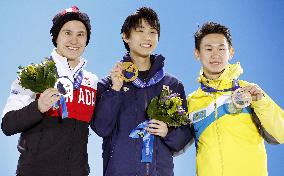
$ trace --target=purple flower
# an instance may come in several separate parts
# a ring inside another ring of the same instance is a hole
[[[179,107],[178,105],[177,110],[178,115],[182,115],[186,112],[185,111],[180,105]]]
[[[173,97],[177,97],[181,94],[175,93],[174,93],[169,96]]]
[[[165,102],[172,97],[168,96],[164,96],[166,97],[162,97],[161,101],[164,102]]]

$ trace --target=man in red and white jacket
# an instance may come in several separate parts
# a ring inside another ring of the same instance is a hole
[[[68,115],[65,119],[62,115],[62,108],[60,105],[58,110],[53,106],[59,99],[58,90],[53,88],[46,89],[37,99],[35,93],[28,89],[24,89],[19,83],[19,80],[14,81],[11,88],[11,92],[3,112],[3,117],[1,127],[4,133],[8,136],[18,133],[22,133],[19,140],[18,149],[21,154],[18,162],[17,173],[18,176],[34,175],[39,176],[53,176],[57,175],[64,176],[85,176],[89,174],[89,170],[87,148],[88,137],[89,131],[88,127],[95,107],[97,76],[85,70],[84,67],[88,61],[81,57],[90,39],[91,29],[90,21],[88,15],[79,11],[78,7],[74,6],[59,13],[53,18],[53,25],[50,31],[53,43],[56,48],[52,51],[50,59],[54,60],[59,78],[63,77],[71,81],[73,85],[72,91],[69,96],[65,98]]]

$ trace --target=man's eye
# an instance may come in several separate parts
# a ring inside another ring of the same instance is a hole
[[[79,33],[78,36],[85,36],[85,34],[83,33]]]
[[[71,35],[71,34],[68,30],[67,32],[66,30],[65,35]]]
[[[204,50],[211,51],[213,50],[211,48],[207,48]]]

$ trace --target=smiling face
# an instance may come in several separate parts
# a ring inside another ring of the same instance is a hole
[[[150,26],[146,20],[142,19],[141,22],[141,24],[137,27],[133,29],[131,29],[130,36],[127,38],[125,34],[123,32],[123,39],[128,45],[130,49],[130,55],[135,58],[137,57],[148,58],[157,46],[158,40],[158,31],[154,28]]]
[[[87,33],[85,25],[81,22],[76,20],[72,20],[65,23],[61,29],[58,36],[56,41],[57,45],[57,53],[62,56],[67,58],[69,62],[79,62],[80,57],[83,53],[86,46],[87,37]]]
[[[200,45],[200,49],[195,49],[195,57],[200,60],[203,67],[204,74],[207,78],[212,79],[217,79],[222,73],[228,64],[234,53],[234,49],[228,44],[227,40],[223,34],[213,33],[209,34],[202,38]]]

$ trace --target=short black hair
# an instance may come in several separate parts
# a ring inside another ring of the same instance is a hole
[[[158,17],[158,16],[154,10],[148,7],[142,7],[138,9],[137,8],[136,12],[128,16],[125,20],[122,26],[121,30],[121,34],[123,34],[123,32],[126,36],[126,38],[129,38],[131,33],[131,30],[136,28],[140,26],[142,22],[142,19],[146,20],[148,24],[152,27],[157,30],[158,34],[158,39],[160,36],[160,23]],[[124,40],[124,45],[128,52],[130,51],[130,49],[128,45]]]
[[[200,50],[200,46],[202,38],[204,38],[206,35],[215,33],[218,34],[223,34],[227,40],[229,47],[232,47],[232,40],[231,36],[230,29],[225,26],[215,22],[206,22],[201,26],[194,35],[195,41],[195,48],[198,50]]]

